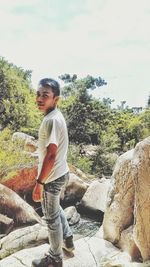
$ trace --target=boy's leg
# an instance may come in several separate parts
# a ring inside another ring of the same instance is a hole
[[[59,194],[55,194],[45,191],[44,194],[44,203],[41,205],[45,206],[43,207],[43,211],[48,228],[49,240],[50,245],[49,252],[50,256],[56,260],[57,261],[59,261],[62,257],[62,250],[61,250],[63,235],[62,229],[60,216],[59,199]]]
[[[60,215],[63,231],[63,246],[62,246],[66,251],[71,252],[74,250],[73,235],[70,227],[66,217],[64,211],[60,205]],[[65,175],[66,179],[64,186],[66,186],[69,180],[69,173],[68,173]]]
[[[50,183],[44,185],[43,196],[42,208],[46,223],[47,223],[48,228],[49,240],[50,246],[48,254],[43,258],[39,259],[35,259],[31,264],[35,267],[46,267],[50,266],[55,267],[61,267],[63,266],[62,259],[63,255],[62,250],[62,246],[63,234],[61,221],[60,214],[60,207],[59,202],[60,196],[60,192],[65,180],[65,179],[64,175],[62,177]]]
[[[63,231],[61,222],[60,209],[60,203],[59,205],[60,199],[60,192],[62,187],[65,183],[66,178],[65,175],[49,183],[44,186],[43,198],[42,207],[46,222],[47,222],[49,235],[50,246],[49,253],[51,257],[58,261],[62,259],[62,251]]]
[[[75,247],[74,246],[73,239],[73,235],[68,222],[65,215],[64,211],[60,206],[60,214],[61,220],[63,231],[63,243],[62,248],[69,252],[72,252],[73,251]]]
[[[53,259],[56,263],[58,267],[63,265],[62,264],[62,256],[63,256],[62,252],[63,234],[63,229],[66,236],[72,234],[68,223],[65,217],[64,213],[60,207],[60,193],[61,189],[65,183],[68,178],[68,174],[65,175],[48,184],[44,185],[43,197],[42,208],[48,228],[50,245],[49,253],[49,257]],[[35,267],[36,266],[41,266],[39,267],[47,266],[48,263],[46,258],[46,262],[45,264],[45,259],[41,259],[42,260],[37,260],[33,261]],[[43,261],[44,260],[44,264],[38,263]]]
[[[65,213],[61,206],[60,207],[60,216],[62,225],[63,233],[63,239],[67,239],[65,238],[72,236],[72,232],[70,228],[69,224],[65,215]]]

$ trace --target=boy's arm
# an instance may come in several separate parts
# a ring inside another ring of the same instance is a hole
[[[42,182],[43,184],[46,181],[53,167],[55,161],[57,150],[57,146],[54,144],[49,144],[49,146],[47,148],[47,152],[43,162],[42,168],[40,173],[38,177],[38,181]]]
[[[57,150],[57,146],[54,144],[49,144],[49,146],[47,148],[47,152],[43,162],[42,168],[40,173],[37,179],[38,179],[39,182],[44,183],[47,179],[53,167],[55,161]],[[33,191],[32,196],[34,201],[39,202],[42,200],[42,196],[43,186],[42,184],[36,182],[36,184]]]

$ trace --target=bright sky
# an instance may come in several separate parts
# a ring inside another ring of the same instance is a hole
[[[109,97],[115,100],[114,104],[117,105],[123,100],[127,101],[127,105],[131,106],[145,106],[150,92],[150,0],[11,0],[0,0],[0,55],[16,65],[33,71],[32,80],[34,88],[40,79],[47,76],[52,77],[57,79],[60,74],[68,73],[72,74],[76,73],[80,78],[91,74],[95,77],[100,76],[108,82],[108,85],[95,90],[94,94],[99,97]]]

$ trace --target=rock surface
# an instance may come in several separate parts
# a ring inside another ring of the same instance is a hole
[[[0,214],[0,234],[7,234],[12,230],[14,223],[13,219],[9,218],[6,216],[2,214]]]
[[[16,226],[24,224],[29,224],[27,223],[33,224],[38,223],[36,222],[42,223],[42,219],[40,217],[30,205],[23,200],[20,196],[10,189],[5,186],[1,184],[0,185],[0,213],[6,215],[14,220],[14,225]]]
[[[75,254],[73,258],[69,258],[65,255],[64,267],[150,267],[150,233],[149,221],[150,215],[150,136],[136,145],[135,149],[128,151],[118,158],[112,177],[107,200],[107,205],[105,210],[106,197],[108,189],[99,186],[99,181],[93,182],[90,185],[72,173],[68,184],[62,193],[61,198],[63,200],[76,203],[81,200],[82,197],[87,206],[105,211],[103,225],[100,230],[100,233],[93,237],[81,238],[75,242]],[[32,227],[17,230],[12,232],[7,236],[2,238],[0,244],[0,258],[6,257],[0,261],[0,267],[8,266],[13,267],[31,266],[31,263],[34,258],[42,256],[48,249],[49,245],[45,244],[39,246],[39,242],[46,242],[47,238],[47,228],[42,233],[42,227],[36,229],[37,225],[34,232]],[[0,212],[12,218],[15,222],[26,223],[40,220],[37,214],[33,212],[32,208],[24,204],[21,200],[2,185],[0,185]],[[145,261],[144,263],[131,262],[131,259]],[[104,199],[100,201],[100,195],[103,195]],[[122,252],[117,248],[120,248],[128,253]],[[118,247],[114,247],[112,243]],[[105,194],[102,193],[106,190]]]
[[[112,182],[108,196],[107,208],[106,209],[104,216],[103,226],[104,234],[104,239],[108,240],[115,244],[119,241],[120,237],[122,231],[133,223],[134,196],[134,188],[132,176],[132,171],[131,160],[133,156],[133,151],[135,150],[132,150],[125,153],[118,158],[112,177]]]
[[[126,253],[122,252],[115,247],[109,242],[105,240],[95,237],[87,238],[83,238],[75,241],[75,246],[74,257],[70,258],[64,254],[64,267],[150,267],[150,262],[141,263],[131,262],[130,257]],[[49,248],[49,244],[45,244],[32,248],[24,249],[15,253],[8,257],[0,261],[0,267],[7,267],[5,266],[14,267],[32,267],[31,262],[32,264],[33,259],[42,257]]]
[[[30,167],[25,166],[19,170],[17,170],[17,174],[10,178],[10,179],[3,182],[1,182],[1,183],[14,191],[19,194],[22,195],[26,194],[28,192],[32,191],[35,184],[35,179],[37,175],[37,168],[37,164],[35,164],[36,166],[28,166]]]
[[[65,186],[61,193],[61,200],[65,202],[70,204],[71,203],[76,203],[81,200],[86,191],[89,186],[89,184],[83,181],[83,180],[73,173],[70,173],[70,176],[69,181],[66,187]]]
[[[138,143],[135,149],[132,162],[133,166],[133,176],[135,192],[135,198],[134,215],[135,219],[134,230],[133,229],[134,235],[134,239],[141,253],[143,260],[147,260],[150,259],[150,137],[146,138],[142,142]]]
[[[69,225],[73,225],[79,222],[80,219],[80,215],[77,211],[75,207],[76,206],[71,206],[66,208],[65,207],[64,211],[67,219],[69,223]]]
[[[99,210],[103,212],[105,211],[106,207],[107,196],[110,185],[110,180],[108,179],[103,178],[100,180],[96,180],[92,182],[91,183],[89,186],[82,199],[81,202],[80,202],[83,207],[88,208],[92,210]]]
[[[134,149],[125,153],[118,158],[113,174],[112,186],[109,193],[108,203],[104,217],[103,225],[104,237],[105,239],[110,241],[117,246],[124,250],[129,252],[133,260],[140,260],[145,261],[150,260],[150,190],[150,137],[149,137],[138,143]]]
[[[46,226],[38,224],[35,225],[26,227],[19,229],[17,229],[13,231],[8,235],[4,237],[0,240],[0,259],[2,259],[24,248],[35,246],[46,242],[46,240],[48,244],[48,230]]]
[[[112,262],[118,258],[120,262],[125,260],[129,263],[131,262],[130,261],[129,257],[125,254],[121,252],[110,243],[101,239],[94,237],[90,237],[92,238],[83,238],[76,241],[75,242],[75,246],[74,257],[68,259],[66,255],[64,255],[65,258],[64,263],[64,267],[89,267],[108,266],[109,261],[113,261]],[[49,246],[48,244],[44,244],[35,248],[25,249],[18,252],[0,261],[0,266],[3,267],[9,266],[10,267],[22,267],[26,266],[27,267],[31,266],[31,263],[33,259],[42,257],[46,251],[48,251]],[[125,265],[121,265],[119,266],[123,266]],[[109,265],[112,266],[114,265]],[[132,266],[131,264],[130,267]]]

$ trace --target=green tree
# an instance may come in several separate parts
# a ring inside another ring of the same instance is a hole
[[[150,95],[149,95],[147,103],[147,106],[149,109],[150,105]]]
[[[116,132],[119,138],[120,142],[120,146],[118,150],[120,152],[124,152],[132,148],[136,145],[136,143],[140,141],[142,137],[143,129],[141,122],[141,118],[140,118],[139,114],[135,114],[131,111],[133,110],[124,110],[116,112],[115,117],[114,125],[116,129]]]
[[[82,79],[76,80],[67,85],[67,92],[69,92],[65,94],[65,100],[61,102],[64,110],[64,102],[69,104],[65,108],[64,114],[65,113],[68,125],[69,137],[71,142],[78,143],[87,143],[85,144],[91,143],[91,139],[95,141],[98,145],[101,128],[105,125],[104,121],[107,116],[108,111],[108,107],[103,103],[92,98],[90,94],[90,90],[93,90],[97,86],[101,86],[107,83],[99,77],[95,78],[89,75]],[[66,85],[63,90],[64,92],[66,89]],[[100,126],[100,124],[103,119],[103,122]],[[70,92],[72,95],[74,96],[70,96]],[[72,99],[70,100],[67,99]]]
[[[146,138],[146,137],[150,136],[150,107],[148,107],[145,111],[140,114],[140,119],[143,130],[142,139]]]
[[[36,107],[34,99],[34,91],[31,87],[31,71],[28,70],[26,71],[12,64],[7,62],[4,58],[0,58],[0,103],[2,108],[1,111],[1,117],[0,126],[1,130],[7,127],[11,128],[13,130],[19,130],[23,127],[31,127],[35,126],[38,119],[36,113]]]

